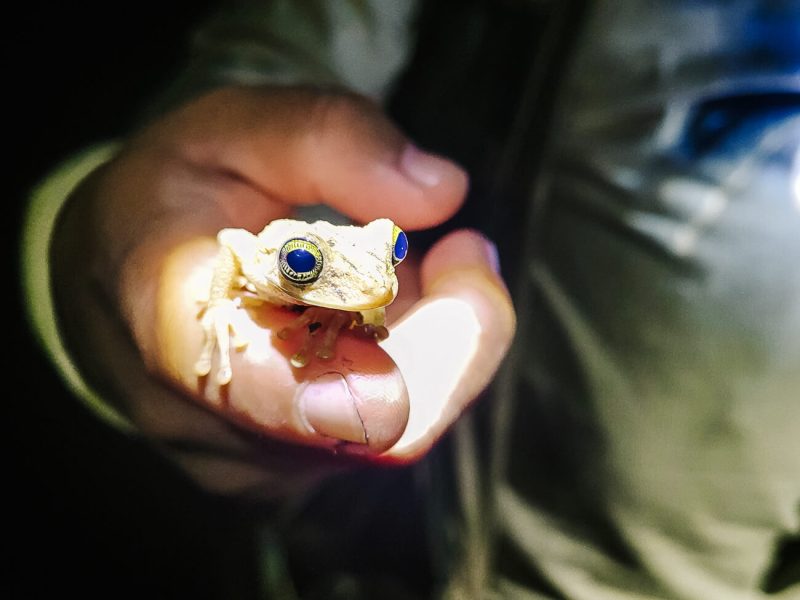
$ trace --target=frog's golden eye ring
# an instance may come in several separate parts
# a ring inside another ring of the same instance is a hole
[[[393,246],[392,257],[392,261],[394,265],[399,264],[406,257],[408,250],[408,241],[407,236],[404,231],[395,225],[393,229],[393,238],[392,242]]]
[[[318,279],[323,267],[323,256],[318,246],[314,243],[304,238],[292,238],[284,243],[279,254],[279,268],[282,275],[291,282],[298,285],[310,284]]]

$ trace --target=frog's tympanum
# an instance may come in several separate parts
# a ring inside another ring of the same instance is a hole
[[[298,307],[299,317],[278,332],[278,338],[286,339],[299,329],[305,329],[304,341],[290,361],[297,368],[307,365],[313,354],[324,361],[335,356],[335,341],[343,326],[379,340],[387,338],[384,307],[394,300],[398,287],[395,268],[407,255],[408,245],[406,234],[389,219],[378,219],[364,226],[333,225],[325,221],[310,223],[289,219],[275,220],[257,235],[241,229],[223,229],[217,236],[220,248],[214,269],[208,303],[201,313],[200,321],[205,334],[205,345],[194,371],[203,377],[210,372],[213,352],[217,346],[220,360],[216,380],[221,386],[229,383],[232,376],[230,361],[230,331],[232,314],[246,300]]]

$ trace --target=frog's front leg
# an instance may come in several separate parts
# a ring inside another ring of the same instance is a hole
[[[335,355],[335,346],[340,330],[345,326],[354,321],[355,313],[332,309],[311,306],[304,308],[302,313],[293,321],[277,332],[278,339],[286,340],[300,330],[305,330],[303,341],[300,347],[290,358],[290,363],[296,368],[301,368],[307,365],[311,359],[312,354],[322,360],[331,360]]]
[[[219,350],[219,367],[215,377],[218,385],[227,385],[233,377],[230,360],[231,334],[235,312],[238,308],[238,302],[230,298],[231,291],[239,276],[239,264],[233,251],[228,246],[222,245],[215,262],[208,302],[202,313],[200,321],[205,340],[202,352],[195,365],[195,373],[199,376],[205,376],[210,373],[213,353],[216,346]],[[243,341],[234,336],[233,345],[238,348],[244,345]]]
[[[385,326],[385,310],[380,308],[354,312],[311,306],[303,309],[302,314],[278,332],[278,338],[285,340],[301,329],[305,330],[304,339],[298,351],[293,354],[290,361],[293,367],[301,368],[307,365],[313,355],[322,360],[334,359],[336,343],[341,330],[346,328],[366,337],[380,341],[387,338],[389,334]]]

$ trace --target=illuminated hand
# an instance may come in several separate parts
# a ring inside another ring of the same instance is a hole
[[[194,367],[203,345],[203,332],[197,321],[198,301],[207,292],[217,245],[214,236],[224,226],[259,232],[268,221],[289,216],[297,206],[325,203],[359,223],[387,216],[407,231],[435,226],[453,215],[463,200],[468,178],[453,162],[422,152],[407,141],[370,102],[352,96],[289,88],[230,88],[213,92],[170,114],[137,135],[111,164],[96,174],[72,199],[55,243],[55,281],[87,279],[82,285],[56,286],[69,337],[78,340],[78,359],[128,391],[129,411],[140,428],[158,437],[179,437],[183,419],[179,403],[157,400],[183,393],[227,422],[285,444],[282,451],[307,447],[335,447],[340,455],[354,454],[380,461],[408,461],[422,456],[491,380],[509,345],[514,329],[514,312],[506,289],[497,272],[495,250],[479,233],[456,231],[435,244],[421,260],[411,256],[398,269],[401,293],[388,310],[389,338],[380,344],[346,334],[340,337],[335,358],[296,369],[289,364],[290,354],[275,333],[295,316],[280,307],[236,311],[236,331],[250,341],[244,350],[232,353],[233,380],[226,387],[198,376]],[[147,369],[159,379],[148,378],[120,349],[113,333],[114,314],[121,316]],[[101,303],[90,290],[106,292]]]

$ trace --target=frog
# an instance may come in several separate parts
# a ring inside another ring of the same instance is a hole
[[[225,228],[217,233],[218,252],[214,262],[208,297],[198,315],[205,339],[201,355],[194,366],[197,376],[206,378],[211,372],[214,349],[218,351],[219,360],[215,380],[222,387],[232,381],[231,348],[242,349],[249,343],[236,334],[233,327],[235,310],[265,303],[291,308],[298,313],[292,321],[277,332],[278,339],[287,340],[299,330],[305,330],[302,345],[291,355],[290,364],[296,368],[303,368],[314,358],[326,361],[335,357],[336,340],[342,330],[351,330],[380,342],[389,336],[385,323],[385,308],[397,297],[398,285],[395,269],[408,255],[408,239],[406,233],[389,218],[380,218],[363,225],[335,225],[323,220],[312,222],[286,218],[271,221],[257,235],[245,229]]]

